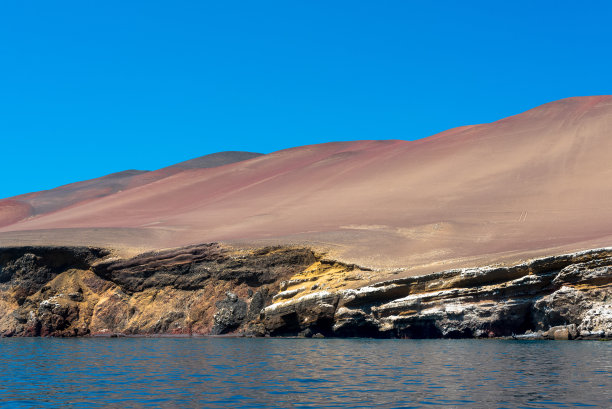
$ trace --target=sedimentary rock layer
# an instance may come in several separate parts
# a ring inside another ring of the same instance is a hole
[[[293,295],[293,299],[277,302],[265,308],[262,313],[266,330],[275,335],[293,335],[318,333],[334,336],[360,336],[406,338],[522,337],[527,338],[612,338],[612,249],[600,249],[539,259],[509,267],[491,267],[451,270],[423,276],[384,281],[353,289],[326,291],[291,292],[294,287],[307,288],[296,282],[285,290]]]
[[[119,258],[107,249],[80,247],[17,247],[0,249],[0,335],[5,336],[54,336],[178,334],[241,334],[259,336],[351,336],[409,338],[505,337],[574,339],[575,338],[612,338],[612,249],[607,248],[537,259],[515,265],[449,270],[417,277],[403,277],[378,281],[382,273],[328,259],[307,248],[289,247],[271,247],[256,249],[237,249],[211,243],[142,254],[132,258]]]
[[[113,257],[108,250],[92,248],[35,248],[29,247],[0,249],[0,334],[7,336],[69,336],[115,334],[220,334],[237,330],[244,322],[233,315],[224,319],[223,306],[227,306],[226,293],[232,293],[231,300],[241,306],[248,301],[249,308],[244,318],[258,317],[260,311],[277,291],[279,281],[297,273],[315,261],[313,253],[305,249],[268,248],[249,251],[231,251],[214,243],[146,254],[127,260]]]

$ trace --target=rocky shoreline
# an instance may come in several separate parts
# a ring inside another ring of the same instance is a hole
[[[208,335],[408,338],[612,339],[612,248],[604,248],[531,260],[517,265],[448,270],[427,275],[379,281],[375,271],[326,259],[307,248],[280,247],[240,250],[213,243],[143,254],[130,258],[115,257],[108,249],[84,247],[22,247],[0,248],[0,336],[173,336]]]

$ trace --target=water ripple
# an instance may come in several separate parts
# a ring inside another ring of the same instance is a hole
[[[96,408],[103,407],[139,408],[194,407],[219,408],[414,408],[437,407],[495,408],[612,407],[612,343],[596,342],[530,342],[458,340],[405,340],[329,339],[135,338],[83,339],[0,339],[0,405],[19,408],[42,407]]]

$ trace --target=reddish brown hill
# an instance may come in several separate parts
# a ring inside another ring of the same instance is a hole
[[[135,187],[144,185],[184,171],[190,169],[199,169],[215,167],[250,159],[262,155],[257,153],[245,152],[233,152],[229,151],[210,154],[154,171],[128,170],[107,175],[99,178],[73,183],[49,190],[25,194],[9,199],[0,200],[0,227],[9,225],[31,216],[49,213],[78,204],[83,203]]]
[[[378,267],[404,266],[419,272],[462,265],[493,262],[612,244],[612,96],[564,99],[493,123],[459,128],[417,141],[358,141],[298,147],[217,168],[187,170],[153,182],[86,203],[4,227],[0,238],[5,241],[81,241],[151,247],[166,247],[206,241],[307,243],[331,249],[342,258]]]
[[[15,199],[5,199],[0,201],[0,227],[9,225],[15,223],[32,215],[33,211],[32,207],[26,202]]]

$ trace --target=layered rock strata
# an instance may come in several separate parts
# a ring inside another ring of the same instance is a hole
[[[312,292],[274,303],[263,310],[262,315],[266,330],[273,335],[294,335],[318,333],[328,336],[354,337],[359,336],[394,338],[445,338],[500,337],[570,339],[577,338],[612,338],[612,249],[594,250],[534,260],[510,267],[491,267],[451,270],[423,276],[402,278],[380,282],[353,289]]]
[[[0,336],[52,336],[176,334],[223,334],[244,328],[247,317],[252,320],[259,317],[259,311],[271,301],[271,296],[278,291],[278,282],[299,272],[315,261],[313,253],[307,249],[267,248],[250,251],[233,251],[215,244],[206,244],[144,254],[128,259],[114,258],[107,250],[91,248],[56,248],[28,247],[0,249]]]
[[[401,277],[378,282],[383,273],[326,259],[307,248],[278,247],[249,250],[239,250],[212,243],[143,254],[132,258],[118,258],[106,249],[78,247],[20,247],[0,249],[0,336],[146,335],[150,334],[201,335],[242,334],[260,336],[317,336],[403,338],[432,338],[501,337],[566,339],[591,339],[612,338],[612,248],[607,248],[538,259],[516,265],[451,270],[415,277]]]

